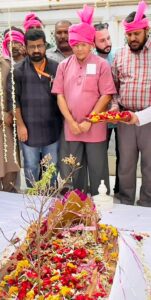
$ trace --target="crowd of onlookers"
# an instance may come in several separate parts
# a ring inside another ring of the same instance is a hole
[[[79,24],[72,24],[67,20],[60,20],[55,25],[55,35],[56,47],[50,47],[46,40],[42,21],[33,13],[27,14],[23,23],[24,31],[19,28],[13,26],[4,32],[4,37],[2,45],[3,55],[0,59],[0,69],[2,76],[3,93],[1,93],[1,101],[4,105],[4,111],[0,110],[0,191],[15,192],[15,186],[20,167],[20,161],[19,154],[21,149],[23,157],[25,178],[27,187],[31,187],[35,181],[39,181],[41,174],[40,162],[46,154],[50,154],[62,178],[66,178],[70,171],[68,166],[63,163],[62,159],[71,154],[76,157],[81,166],[73,175],[71,180],[66,188],[77,188],[93,195],[97,195],[99,183],[103,179],[107,188],[107,193],[110,193],[108,158],[107,150],[112,132],[113,130],[115,134],[116,172],[114,192],[123,204],[133,205],[135,201],[136,185],[136,172],[139,153],[141,154],[141,161],[142,183],[138,205],[151,206],[151,162],[150,158],[151,148],[151,42],[149,34],[149,20],[145,15],[146,3],[142,0],[138,5],[137,10],[126,17],[123,23],[127,43],[121,49],[113,49],[107,22],[93,25],[93,8],[86,5],[78,14],[80,19]],[[94,124],[87,120],[86,116],[94,112],[98,113],[106,110],[119,111],[129,111],[132,119],[128,122],[118,122],[117,124],[102,122]],[[14,140],[13,133],[13,117],[16,121],[18,147],[16,151],[18,163],[14,162],[13,151]],[[7,163],[4,153],[4,131],[7,139]]]

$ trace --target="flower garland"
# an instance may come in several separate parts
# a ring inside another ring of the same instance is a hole
[[[10,15],[10,11],[9,13],[9,25],[10,41],[10,50],[9,48],[10,53],[11,69],[10,68],[11,76],[11,81],[12,91],[13,113],[13,152],[14,162],[17,163],[17,156],[16,152],[17,144],[17,138],[16,121],[16,104],[15,93],[15,89],[14,72],[14,63],[12,53],[12,41],[11,26]]]
[[[4,147],[3,145],[4,153],[4,160],[5,162],[9,161],[7,159],[7,138],[6,133],[5,118],[5,109],[4,104],[3,91],[2,80],[2,76],[1,67],[0,69],[0,101],[1,111],[2,123],[1,127],[2,125],[3,137],[3,143]]]

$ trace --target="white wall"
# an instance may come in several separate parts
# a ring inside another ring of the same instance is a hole
[[[0,31],[2,31],[8,27],[8,20],[11,19],[11,25],[18,26],[22,27],[23,21],[27,12],[32,11],[36,12],[39,17],[45,25],[45,31],[48,42],[50,41],[50,31],[52,31],[55,23],[59,20],[64,19],[68,19],[73,23],[78,22],[78,18],[76,14],[76,9],[72,8],[58,9],[60,3],[63,1],[63,3],[68,3],[72,1],[72,3],[79,3],[82,1],[66,0],[61,0],[58,3],[54,0],[51,1],[47,0],[32,0],[34,1],[26,0],[16,0],[18,1],[9,0],[12,6],[10,6],[12,11],[10,14],[6,9],[8,1],[0,0]],[[124,42],[124,38],[123,29],[121,24],[121,20],[131,12],[136,10],[136,5],[130,5],[128,6],[120,6],[98,7],[95,8],[94,18],[94,22],[104,21],[109,23],[109,27],[113,43],[113,47],[118,47],[122,46]],[[48,6],[53,3],[57,3],[56,10],[53,6],[53,9],[48,9]],[[20,6],[19,11],[15,8],[14,8],[17,2]],[[151,8],[149,5],[148,15],[151,15]],[[83,0],[82,3],[89,2]],[[36,4],[36,7],[30,3]],[[22,3],[23,8],[20,8]],[[30,4],[28,8],[29,2]]]

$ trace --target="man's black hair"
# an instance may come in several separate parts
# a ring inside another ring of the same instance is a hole
[[[136,14],[136,12],[134,11],[128,15],[125,20],[128,24],[129,23],[133,22]],[[142,19],[147,17],[146,16],[146,15],[143,15]]]
[[[109,25],[108,23],[100,23],[102,22],[99,23],[94,25],[94,27],[96,31],[100,31],[104,29],[108,29]]]
[[[8,28],[4,31],[3,35],[4,33],[4,38],[5,36],[10,30],[10,29],[13,30],[17,31],[23,34],[24,36],[24,34],[23,30],[17,27],[13,26],[10,27],[12,28]]]
[[[42,39],[45,44],[46,42],[46,37],[44,32],[40,29],[29,29],[25,34],[24,38],[25,44],[26,46],[27,44],[27,42],[30,41],[35,41],[39,39]]]

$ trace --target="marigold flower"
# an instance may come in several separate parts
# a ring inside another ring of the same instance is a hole
[[[102,243],[106,243],[108,241],[108,237],[107,237],[106,233],[102,233],[101,235],[101,239]]]
[[[73,268],[77,268],[77,266],[69,262],[68,264],[67,262],[67,267]]]
[[[44,299],[47,300],[60,300],[61,299],[59,295],[53,295],[51,296],[51,295],[46,298]]]
[[[118,253],[116,252],[114,252],[110,254],[112,259],[116,259],[118,257]]]
[[[3,287],[7,284],[5,280],[4,280],[0,282],[0,287]]]
[[[60,279],[60,275],[54,275],[56,276],[52,276],[50,279],[50,281],[53,281],[51,282],[56,281]]]
[[[12,277],[10,273],[9,275],[5,275],[4,277],[4,281],[8,281],[8,280],[12,279]]]
[[[72,289],[66,286],[62,286],[64,287],[61,287],[60,293],[62,296],[66,296],[70,294],[71,294]]]
[[[27,292],[26,296],[27,300],[33,300],[35,296],[34,290],[30,290],[32,291]]]
[[[109,250],[113,248],[113,244],[109,243],[108,244],[108,248]]]
[[[8,292],[9,296],[12,296],[17,294],[18,292],[18,287],[14,286],[13,286],[11,287],[10,287]]]

